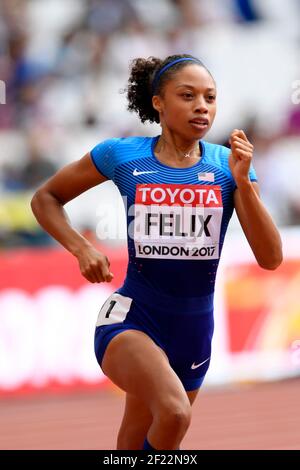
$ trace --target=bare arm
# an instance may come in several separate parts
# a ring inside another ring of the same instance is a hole
[[[37,190],[32,199],[31,204],[32,210],[39,224],[54,238],[60,243],[78,259],[81,272],[90,282],[99,282],[106,281],[110,282],[113,276],[109,271],[109,262],[107,258],[104,254],[99,252],[77,231],[72,227],[63,206],[70,201],[87,190],[107,180],[107,178],[99,173],[92,161],[89,152],[84,157],[77,161],[66,166],[59,171],[43,185]]]
[[[263,268],[272,270],[277,268],[282,263],[282,244],[280,235],[270,215],[264,206],[259,196],[259,188],[257,183],[251,183],[248,175],[253,154],[253,146],[248,140],[244,132],[236,129],[231,135],[231,153],[229,157],[229,165],[237,186],[234,195],[234,201],[236,212],[244,232],[259,265]]]
[[[282,263],[282,245],[280,235],[270,215],[264,206],[259,196],[259,187],[257,183],[248,181],[241,181],[234,193],[234,202],[237,215],[247,239],[256,258],[258,263],[262,268],[269,269],[275,269]]]

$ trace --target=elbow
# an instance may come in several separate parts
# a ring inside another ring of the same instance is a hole
[[[32,198],[30,203],[31,207],[31,209],[35,217],[38,218],[39,213],[43,210],[46,201],[45,196],[47,196],[47,192],[42,188],[39,188],[34,194]]]
[[[40,197],[39,190],[37,190],[34,194],[32,198],[30,203],[31,207],[31,210],[35,216],[38,209]]]
[[[278,255],[273,257],[273,258],[266,261],[258,261],[259,266],[264,269],[269,270],[276,270],[281,264],[283,260],[283,257],[282,252],[280,253],[278,253]]]

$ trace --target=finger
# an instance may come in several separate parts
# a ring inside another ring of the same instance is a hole
[[[242,139],[243,141],[248,142],[250,143],[244,131],[240,129],[234,129],[231,135],[231,139],[233,139],[233,137],[238,137]]]
[[[250,148],[252,149],[254,148],[253,146],[248,140],[246,141],[237,135],[236,135],[232,138],[232,142],[240,142],[246,145]]]
[[[229,140],[230,146],[232,142],[234,137],[238,135],[238,129],[234,129],[231,134]]]
[[[240,131],[239,129],[234,129],[231,133],[231,137],[236,136],[234,135],[239,135]]]
[[[241,149],[237,149],[235,152],[235,155],[241,160],[251,160],[251,154],[247,151]]]
[[[93,283],[96,282],[96,279],[93,273],[90,268],[90,265],[87,263],[82,264],[84,263],[79,262],[80,271],[83,277],[88,280],[88,281]]]
[[[91,265],[91,271],[95,280],[95,282],[99,283],[104,281],[104,278],[102,274],[101,266],[98,265],[98,263]]]
[[[83,272],[82,270],[82,274],[89,282],[93,283],[97,282],[96,278],[93,273],[89,270],[84,270]]]
[[[109,269],[109,265],[106,263],[101,265],[101,273],[104,281],[109,282],[113,279],[114,276],[113,273],[111,273]]]
[[[243,141],[248,142],[250,143],[244,131],[240,129],[236,131],[234,135],[237,137],[241,138]]]
[[[238,135],[244,140],[245,140],[245,141],[250,143],[248,140],[248,139],[244,131],[242,130],[240,130]]]
[[[108,272],[110,273],[106,276],[105,281],[107,282],[111,282],[113,280],[114,276],[112,272]]]
[[[110,262],[107,256],[105,256],[105,259],[107,264],[107,268],[108,268],[105,275],[105,281],[107,282],[111,282],[114,277],[114,274],[109,270],[110,266]]]
[[[252,150],[244,141],[240,142],[241,141],[234,141],[231,147],[233,151],[240,149],[244,150],[248,152],[252,155]]]

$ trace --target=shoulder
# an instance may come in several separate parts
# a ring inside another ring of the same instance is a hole
[[[97,144],[90,152],[91,157],[95,165],[100,172],[110,179],[113,179],[115,170],[121,164],[138,157],[140,155],[151,145],[153,138],[151,137],[133,137],[129,137],[113,138],[107,139]]]
[[[96,158],[100,156],[105,156],[103,155],[111,153],[115,150],[114,149],[118,144],[119,139],[117,138],[111,138],[102,141],[96,144],[92,149],[90,153],[91,153],[92,158]]]
[[[117,150],[120,152],[134,152],[134,153],[142,151],[150,145],[151,145],[153,139],[152,137],[144,136],[131,136],[129,137],[124,137],[117,139],[118,141],[118,146]]]
[[[120,154],[124,152],[135,150],[140,150],[143,146],[147,145],[152,138],[150,137],[133,136],[131,137],[127,137],[113,138],[107,139],[99,143],[93,148],[91,152],[92,156],[97,156],[98,153],[111,155]]]

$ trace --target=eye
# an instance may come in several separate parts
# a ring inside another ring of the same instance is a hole
[[[215,101],[216,97],[215,95],[210,95],[207,97],[208,101],[212,102]]]
[[[186,92],[181,95],[186,99],[191,99],[193,98],[193,94],[189,92]]]

